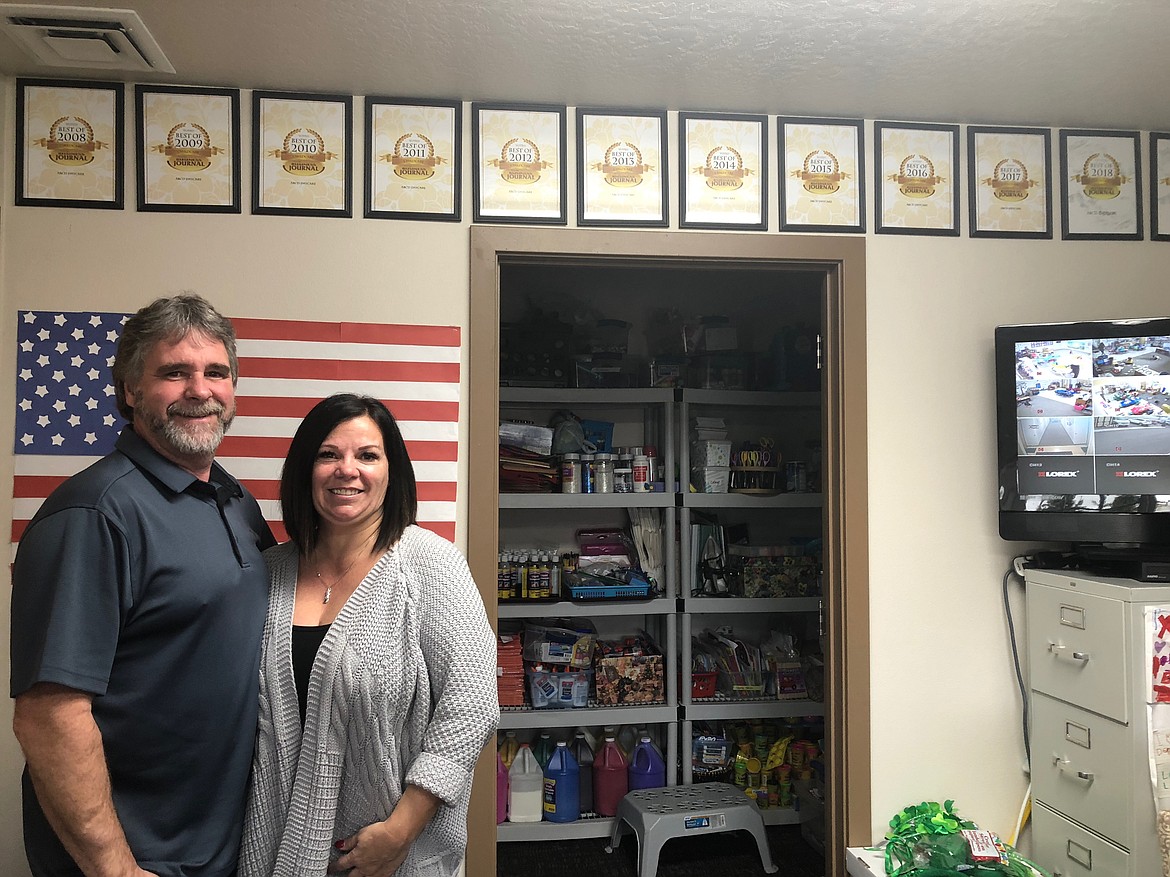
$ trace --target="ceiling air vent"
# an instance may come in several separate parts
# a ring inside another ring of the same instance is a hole
[[[131,10],[36,5],[32,4],[0,4],[0,28],[45,66],[59,68],[83,68],[96,70],[176,72],[135,11]]]

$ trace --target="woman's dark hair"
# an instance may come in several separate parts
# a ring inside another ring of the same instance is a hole
[[[322,400],[307,414],[294,435],[282,469],[280,495],[285,528],[302,556],[310,556],[316,547],[319,519],[312,497],[312,472],[320,446],[338,424],[367,415],[380,429],[388,464],[389,480],[383,506],[383,513],[375,548],[384,551],[398,541],[407,526],[417,521],[417,488],[412,464],[397,421],[383,403],[371,397],[352,394],[336,394]]]

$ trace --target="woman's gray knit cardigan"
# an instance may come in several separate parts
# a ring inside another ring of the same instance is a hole
[[[498,723],[495,638],[464,557],[448,541],[416,526],[409,526],[396,546],[382,556],[334,621],[321,646],[311,672],[303,738],[291,661],[291,629],[299,555],[290,542],[265,552],[272,586],[261,661],[259,725],[239,869],[239,877],[314,877],[325,874],[336,841],[390,815],[407,783],[436,794],[444,803],[413,845],[397,874],[442,877],[455,874],[466,848],[466,818],[474,764]]]

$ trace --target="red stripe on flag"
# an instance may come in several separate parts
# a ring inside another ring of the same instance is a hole
[[[28,520],[13,520],[11,527],[11,542],[14,543],[18,542],[22,536],[28,524]]]
[[[421,522],[420,520],[419,525],[441,536],[451,542],[455,542],[455,530],[456,526],[454,522]]]
[[[46,476],[16,475],[14,478],[13,497],[18,498],[46,497],[70,476]]]
[[[238,339],[341,342],[453,347],[460,346],[460,331],[458,327],[404,325],[400,324],[371,324],[253,319],[232,317]]]
[[[319,400],[311,398],[256,396],[237,396],[237,412],[238,416],[303,418]],[[382,400],[399,421],[422,421],[455,422],[458,418],[458,403],[409,400]]]
[[[240,373],[250,378],[294,378],[321,380],[326,379],[350,381],[399,381],[403,382],[454,383],[459,382],[459,363],[397,361],[389,362],[240,357]]]

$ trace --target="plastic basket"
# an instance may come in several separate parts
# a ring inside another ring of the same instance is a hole
[[[650,584],[602,585],[591,583],[592,584],[573,585],[569,586],[570,599],[581,601],[617,599],[645,599],[650,597]]]
[[[717,672],[692,672],[692,698],[709,698],[714,696],[716,689]]]

